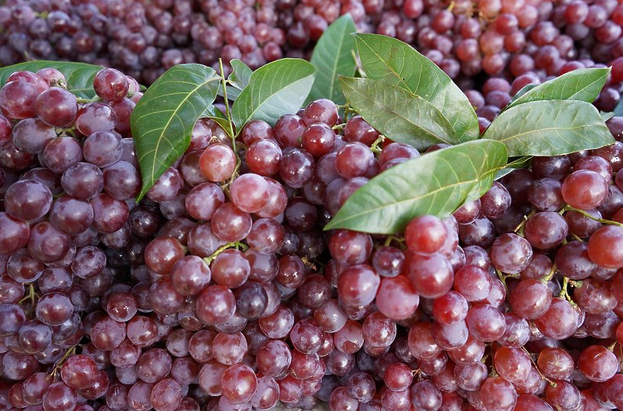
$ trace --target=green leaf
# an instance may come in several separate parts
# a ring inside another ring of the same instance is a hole
[[[230,62],[233,70],[229,77],[229,79],[232,83],[233,86],[241,90],[245,88],[249,83],[253,72],[245,63],[237,59],[235,59]]]
[[[530,83],[520,89],[510,100],[506,108],[507,108],[511,105],[517,100],[529,91],[538,86],[540,84]]]
[[[227,96],[228,100],[234,101],[248,84],[253,71],[243,62],[237,59],[235,59],[230,62],[233,70],[228,79],[230,83],[227,87]],[[218,96],[224,97],[221,84],[219,87]]]
[[[425,154],[420,157],[405,162],[389,169],[375,177],[349,197],[340,210],[324,229],[342,228],[378,234],[389,234],[402,231],[411,219],[419,215],[432,214],[443,218],[449,215],[462,205],[470,193],[478,186],[483,193],[491,186],[495,172],[505,166],[507,161],[507,151],[504,145],[498,142],[489,140],[477,140]]]
[[[131,119],[131,127],[142,177],[142,189],[136,200],[141,199],[156,181],[185,151],[189,145],[194,124],[204,111],[216,98],[220,78],[212,68],[197,64],[181,64],[173,67],[166,72],[149,87],[134,109]]]
[[[524,168],[528,168],[531,164],[532,156],[523,156],[525,157],[520,157],[508,163],[504,169],[500,170],[496,173],[495,180],[498,180],[517,169]]]
[[[590,103],[574,100],[544,100],[530,102],[518,105],[504,111],[495,119],[484,133],[483,138],[501,141],[506,145],[511,157],[530,156],[553,156],[567,154],[577,151],[602,147],[614,143],[614,139],[602,119],[598,110]]]
[[[615,116],[615,113],[613,112],[608,112],[600,111],[600,114],[603,121],[606,122]]]
[[[623,116],[623,100],[620,100],[614,110],[614,115],[617,116]]]
[[[421,151],[437,143],[455,144],[459,143],[449,122],[432,104],[420,97],[402,88],[376,80],[363,78],[341,77],[341,81],[344,94],[350,106],[358,112],[366,121],[383,134],[394,141],[409,144]]]
[[[408,90],[433,104],[449,121],[455,131],[459,141],[467,141],[477,139],[480,135],[477,117],[468,99],[456,84],[435,64],[407,44],[399,40],[380,35],[370,34],[356,34],[355,39],[362,66],[368,78],[377,79],[396,85]]]
[[[317,68],[317,73],[315,81],[307,101],[325,98],[332,100],[337,104],[344,104],[345,99],[338,85],[338,76],[354,76],[356,69],[356,64],[354,55],[355,43],[352,33],[356,33],[356,27],[350,15],[346,14],[333,22],[325,31],[316,44],[310,61],[313,66]]]
[[[90,64],[71,62],[49,61],[39,60],[41,61],[31,61],[0,68],[0,88],[4,85],[7,79],[12,73],[23,70],[27,71],[36,72],[43,68],[55,68],[64,74],[66,78],[68,89],[74,94],[79,97],[89,99],[94,97],[95,93],[92,86],[94,75],[104,67]]]
[[[232,120],[239,131],[249,120],[263,120],[272,125],[282,114],[294,113],[299,109],[309,93],[313,83],[316,69],[309,63],[300,59],[280,59],[267,64],[256,70],[251,76],[249,83],[236,100],[232,109]]]
[[[606,82],[610,69],[606,68],[587,68],[574,70],[563,75],[535,86],[528,90],[509,104],[505,109],[521,104],[532,101],[547,100],[577,100],[592,103],[598,96]]]

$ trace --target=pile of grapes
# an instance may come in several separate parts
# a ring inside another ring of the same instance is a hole
[[[538,0],[394,0],[156,0],[152,1],[112,0],[8,0],[0,9],[0,66],[33,59],[81,61],[120,69],[148,85],[174,64],[197,62],[214,67],[221,56],[227,64],[231,59],[240,59],[253,69],[282,57],[309,57],[312,47],[328,26],[341,15],[351,14],[359,32],[378,33],[397,38],[413,45],[443,69],[451,78],[459,80],[464,90],[481,86],[480,75],[505,75],[511,79],[531,72],[542,80],[549,76],[558,75],[578,67],[589,67],[596,63],[607,64],[623,56],[623,7],[614,0],[568,0],[560,1]]]
[[[315,100],[296,114],[283,114],[272,127],[261,119],[248,122],[234,141],[215,119],[200,119],[194,126],[188,151],[154,183],[140,203],[141,179],[129,119],[142,94],[135,80],[114,69],[103,69],[93,78],[96,99],[78,98],[67,89],[67,78],[56,69],[46,68],[35,73],[21,70],[10,75],[0,91],[0,377],[0,410],[55,411],[194,411],[267,410],[280,404],[310,410],[324,403],[332,410],[455,410],[505,411],[578,410],[592,411],[623,408],[623,270],[623,160],[623,142],[556,157],[533,157],[531,166],[508,173],[480,198],[467,202],[446,219],[424,214],[410,221],[401,235],[374,235],[342,229],[322,232],[324,227],[353,193],[379,173],[426,154],[409,145],[387,140],[357,113],[340,114],[337,105],[328,99]],[[623,117],[607,121],[614,138],[623,138]],[[445,144],[435,144],[426,153],[444,149]]]

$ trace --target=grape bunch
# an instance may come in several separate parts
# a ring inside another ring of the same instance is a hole
[[[528,74],[541,82],[550,76],[560,75],[574,68],[610,63],[623,57],[623,6],[615,0],[477,0],[265,0],[156,0],[152,2],[123,0],[54,1],[42,0],[9,0],[0,9],[0,65],[10,65],[24,60],[39,59],[80,61],[118,68],[149,85],[167,69],[176,64],[196,62],[217,67],[219,57],[223,59],[228,73],[230,59],[240,59],[253,69],[284,56],[310,58],[314,45],[329,25],[341,15],[350,14],[359,32],[373,32],[397,38],[414,46],[440,67],[466,90],[482,87],[483,75],[503,77],[510,81]],[[618,86],[606,94],[621,93]]]
[[[312,2],[304,6],[288,0],[265,0],[258,2],[251,0],[158,0],[152,1],[106,0],[73,1],[65,0],[9,0],[0,6],[0,66],[6,66],[29,60],[60,60],[77,61],[117,68],[146,84],[152,84],[166,69],[181,63],[199,63],[218,68],[218,58],[224,59],[226,74],[231,70],[229,63],[232,59],[240,59],[253,69],[284,56],[309,56],[312,46],[329,24],[341,15],[350,12],[361,20],[367,18],[359,2],[346,3],[342,8],[339,2],[332,1]]]
[[[0,9],[0,26],[4,27],[0,39],[0,65],[4,66],[27,60],[66,60],[97,64],[122,70],[145,84],[150,84],[166,70],[176,64],[196,62],[217,67],[219,56],[228,64],[231,59],[240,59],[253,68],[282,57],[286,41],[285,31],[279,26],[274,2],[268,1],[255,8],[255,1],[231,0],[222,1],[210,0],[157,0],[153,2],[117,0],[107,1],[42,1],[8,0]]]
[[[335,103],[322,98],[295,113],[282,115],[273,126],[261,120],[249,121],[233,140],[214,120],[200,119],[194,126],[188,151],[154,183],[141,202],[134,201],[142,185],[128,119],[141,95],[136,80],[114,69],[102,69],[93,80],[96,99],[78,98],[67,89],[65,76],[52,68],[36,72],[15,72],[0,91],[0,308],[0,410],[87,411],[192,411],[267,410],[280,405],[309,410],[327,403],[331,410],[470,410],[489,411],[622,409],[623,394],[623,293],[623,117],[614,117],[607,122],[617,143],[607,147],[555,157],[534,157],[529,169],[517,169],[503,178],[479,199],[466,203],[444,220],[432,215],[416,216],[399,235],[381,236],[346,230],[322,230],[354,192],[380,172],[446,146],[438,143],[422,153],[406,144],[389,141],[356,113],[341,114]],[[487,87],[501,87],[500,79]]]

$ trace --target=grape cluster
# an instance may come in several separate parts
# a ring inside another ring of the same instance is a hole
[[[223,0],[156,0],[152,2],[123,0],[54,1],[46,0],[9,0],[0,9],[0,24],[4,29],[0,36],[0,66],[30,59],[44,59],[80,61],[118,68],[149,85],[165,70],[176,64],[196,62],[217,67],[219,56],[227,63],[232,59],[240,59],[253,69],[284,56],[308,58],[315,43],[330,24],[341,15],[350,13],[359,32],[373,32],[397,38],[414,46],[467,89],[481,86],[482,75],[506,77],[509,81],[525,75],[536,76],[542,82],[546,77],[562,74],[574,68],[606,64],[623,57],[623,6],[615,0],[567,0],[561,1],[537,0],[340,0]],[[620,93],[618,88],[607,93]]]
[[[413,44],[454,78],[461,76],[472,77],[482,72],[491,76],[504,75],[514,78],[529,72],[535,72],[542,77],[563,74],[577,64],[607,63],[621,56],[621,9],[616,0],[605,0],[589,1],[575,0],[557,2],[538,0],[507,0],[455,1],[449,6],[441,1],[405,0],[401,9],[384,13],[376,29],[380,33],[396,37]]]
[[[218,68],[218,58],[224,59],[226,72],[230,71],[229,60],[240,59],[253,69],[284,56],[308,57],[311,47],[330,23],[342,14],[362,9],[361,2],[346,3],[342,8],[337,1],[313,1],[302,4],[287,0],[223,0],[158,0],[152,1],[106,0],[73,1],[65,0],[8,0],[0,9],[0,67],[28,60],[62,60],[77,61],[118,68],[145,84],[151,84],[167,69],[177,64],[195,62]],[[360,20],[366,16],[359,11]]]
[[[0,410],[89,411],[192,411],[267,410],[280,403],[307,410],[326,402],[331,410],[594,410],[622,408],[623,276],[623,117],[614,117],[607,123],[617,142],[611,146],[561,157],[534,157],[530,168],[513,171],[477,200],[468,203],[443,220],[430,215],[414,218],[400,235],[380,236],[345,230],[323,231],[323,227],[357,189],[382,171],[423,154],[409,145],[388,141],[354,112],[343,119],[333,101],[317,100],[295,114],[284,115],[272,126],[258,119],[245,125],[235,141],[215,121],[202,119],[195,124],[187,153],[162,175],[139,204],[134,201],[142,185],[127,119],[141,95],[135,80],[114,69],[103,69],[94,78],[95,102],[76,97],[66,89],[64,75],[50,68],[35,73],[17,71],[0,91],[0,315]]]
[[[0,39],[0,65],[9,65],[25,60],[38,59],[78,61],[119,68],[145,84],[150,84],[166,70],[176,64],[196,62],[217,67],[220,56],[228,63],[232,59],[241,59],[253,68],[282,57],[286,39],[285,31],[278,26],[278,14],[273,1],[267,1],[255,8],[255,1],[231,0],[222,1],[210,0],[157,0],[152,2],[119,0],[91,1],[41,1],[9,0],[0,9],[0,26],[4,27]]]
[[[449,6],[443,2],[416,0],[405,0],[400,10],[382,12],[376,32],[401,39],[412,44],[442,69],[461,86],[476,109],[484,129],[508,103],[512,95],[528,84],[536,84],[579,68],[604,67],[606,63],[613,66],[613,73],[595,105],[603,111],[613,111],[619,101],[623,76],[623,38],[621,34],[623,7],[614,0],[552,2],[536,0],[517,1],[511,0],[455,1]]]

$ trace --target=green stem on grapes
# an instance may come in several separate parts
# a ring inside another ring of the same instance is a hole
[[[543,284],[547,284],[553,277],[555,274],[556,270],[556,266],[555,262],[552,266],[552,267],[547,275],[541,279],[540,280]]]
[[[527,354],[535,368],[538,373],[542,379],[548,382],[552,387],[556,387],[557,385],[556,383],[545,376],[541,373],[537,364],[529,351],[523,346],[520,348]]]
[[[230,136],[232,136],[232,140],[234,153],[236,152],[235,141],[235,135],[233,127],[233,123],[231,117],[231,112],[230,108],[227,94],[226,79],[225,79],[223,63],[221,58],[219,58],[219,66],[221,74],[221,80],[223,91],[223,95],[226,112],[225,114],[227,118],[230,131]]]
[[[383,245],[384,246],[390,246],[394,242],[398,243],[398,247],[403,250],[406,248],[404,238],[400,238],[392,234],[388,235]]]
[[[528,215],[524,215],[522,221],[513,231],[516,234],[522,237],[525,237],[524,233],[525,225],[527,221],[531,216],[535,214],[535,212],[533,209]]]
[[[370,149],[373,153],[378,154],[382,152],[382,148],[378,148],[380,147],[378,146],[384,142],[386,138],[384,135],[380,135],[374,142],[371,146]]]
[[[232,248],[241,249],[245,252],[248,248],[248,246],[240,241],[235,241],[237,242],[230,242],[220,247],[216,250],[209,256],[204,258],[204,260],[209,266],[213,260],[220,254],[224,251]]]
[[[73,129],[67,129],[66,128],[65,133],[69,135],[73,138],[76,139],[78,139],[78,137]]]
[[[236,162],[234,170],[231,177],[228,182],[222,185],[221,186],[222,190],[229,196],[229,187],[234,181],[238,176],[238,172],[240,167],[240,160],[237,154],[235,155],[236,159]]]
[[[337,105],[338,109],[342,109],[344,112],[344,124],[347,123],[348,118],[349,114],[356,114],[356,111],[352,109],[348,103],[343,104],[345,105]]]
[[[563,277],[563,283],[561,287],[561,290],[559,294],[559,298],[563,298],[569,302],[573,307],[577,308],[578,306],[569,294],[568,292],[568,288],[570,284],[570,280],[566,277]]]
[[[37,298],[39,297],[35,290],[33,283],[29,283],[27,284],[28,288],[28,292],[22,299],[18,301],[18,304],[22,305],[21,304],[29,300],[30,300],[32,307],[34,308],[36,301]]]
[[[524,230],[525,224],[527,220],[527,216],[524,215],[524,216],[521,223],[513,230],[514,233],[522,237],[524,237]]]
[[[519,279],[521,275],[517,274],[505,274],[499,270],[497,269],[495,269],[496,273],[498,277],[502,282],[506,290],[507,288],[506,281],[508,278]]]
[[[242,251],[243,252],[247,251],[249,248],[249,246],[242,242],[238,242],[235,246],[235,248]]]
[[[88,104],[90,103],[102,101],[102,99],[98,96],[97,95],[90,99],[78,97],[76,97],[76,100],[78,104]]]
[[[567,289],[569,283],[569,279],[568,278],[563,276],[563,283],[561,287],[561,290],[559,294],[559,297],[565,297],[565,298],[569,297]]]
[[[582,215],[583,216],[606,225],[615,225],[623,228],[623,224],[619,222],[595,217],[583,210],[575,208],[571,206],[567,205],[565,205],[562,209],[560,213],[560,214],[564,214],[564,212],[569,211],[573,211],[578,213]]]
[[[608,350],[612,352],[616,346],[616,344],[619,342],[615,340],[612,344],[606,347]]]
[[[490,355],[491,354],[487,353],[479,360],[484,364],[486,364],[488,359],[489,359]]]
[[[571,233],[570,236],[576,241],[583,242],[583,239],[578,236],[575,234]]]
[[[338,124],[332,127],[333,130],[336,131],[343,130],[341,129],[345,128],[347,123],[345,121],[344,123]]]
[[[76,350],[76,346],[74,346],[69,349],[66,352],[61,359],[56,362],[50,374],[53,377],[55,377],[60,369],[63,365],[66,360],[71,356],[75,354]]]
[[[63,134],[63,133],[77,140],[78,140],[78,137],[75,132],[75,129],[71,128],[56,128],[55,131],[58,137],[59,136]]]
[[[229,130],[229,134],[232,140],[232,149],[234,153],[236,159],[236,163],[234,171],[229,181],[223,188],[225,192],[237,176],[240,165],[240,159],[237,154],[236,143],[236,137],[233,124],[229,102],[227,94],[227,82],[224,73],[223,62],[221,58],[219,58],[219,66],[221,74],[221,81],[223,90],[223,94],[224,102],[226,110],[225,114],[228,122]]]

